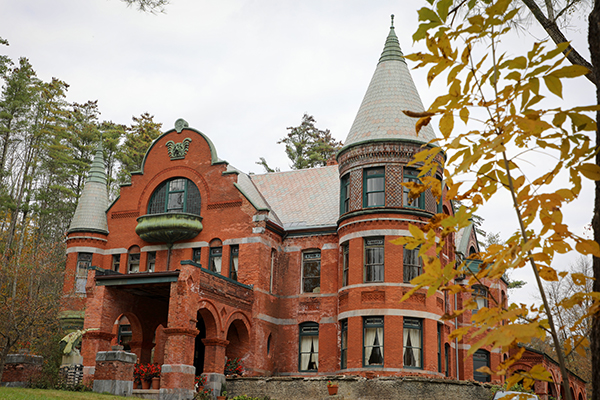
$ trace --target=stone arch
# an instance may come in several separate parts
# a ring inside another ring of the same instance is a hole
[[[199,332],[194,341],[193,360],[193,364],[196,369],[195,374],[199,375],[205,371],[206,361],[207,356],[204,341],[208,338],[212,339],[216,338],[220,339],[222,334],[222,322],[216,307],[211,301],[204,299],[198,303],[199,307],[196,313],[196,325],[195,327]]]
[[[226,335],[226,339],[228,342],[225,352],[227,359],[233,359],[237,358],[245,360],[250,353],[250,325],[246,316],[240,312],[236,312],[231,316]]]

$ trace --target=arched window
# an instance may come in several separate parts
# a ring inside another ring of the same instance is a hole
[[[490,382],[490,376],[486,373],[476,371],[482,367],[490,367],[490,352],[481,349],[476,351],[473,355],[473,380],[480,382]]]
[[[135,245],[129,249],[128,254],[128,273],[136,273],[140,271],[140,250],[139,246]]]
[[[214,239],[210,242],[209,261],[209,270],[216,273],[221,274],[222,272],[222,241],[219,239]]]
[[[315,322],[305,322],[299,325],[299,341],[300,348],[299,367],[299,371],[317,371],[318,367],[319,337],[318,339],[319,329],[319,325]]]
[[[151,197],[148,209],[148,214],[153,214],[175,212],[181,212],[200,215],[201,199],[200,193],[197,187],[191,180],[184,178],[174,178],[163,182],[156,188]]]

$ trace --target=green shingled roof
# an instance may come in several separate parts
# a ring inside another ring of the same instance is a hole
[[[108,207],[108,202],[107,181],[104,163],[102,145],[100,144],[97,149],[95,155],[85,186],[79,199],[78,204],[69,228],[68,233],[77,232],[93,232],[108,233],[106,210]]]
[[[425,143],[437,137],[429,124],[417,134],[415,128],[416,119],[404,115],[402,111],[407,110],[418,112],[424,111],[423,105],[403,56],[393,25],[386,40],[385,46],[374,74],[350,131],[344,143],[344,149],[356,144],[373,140],[397,140],[406,139]]]

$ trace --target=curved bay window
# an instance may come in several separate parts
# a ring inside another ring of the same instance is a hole
[[[201,203],[201,198],[200,193],[197,187],[191,180],[184,178],[173,178],[162,183],[156,188],[151,197],[148,209],[148,214],[154,214],[176,212],[200,215]]]
[[[363,366],[376,366],[383,367],[384,359],[384,343],[383,339],[384,323],[384,317],[364,317],[363,322]]]
[[[299,371],[309,372],[310,371],[318,371],[318,363],[319,341],[318,335],[319,333],[319,325],[315,322],[306,322],[299,325],[299,343],[300,347],[299,354]]]
[[[384,238],[380,237],[378,238],[365,238],[364,241],[365,250],[364,255],[364,282],[384,282]]]
[[[378,167],[374,168],[365,169],[363,175],[363,207],[379,207],[385,205],[385,167]]]

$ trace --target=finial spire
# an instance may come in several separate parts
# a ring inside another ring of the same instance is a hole
[[[391,14],[391,25],[390,29],[394,29],[394,14]]]
[[[379,63],[392,60],[405,62],[399,43],[398,39],[395,33],[394,25],[393,24],[394,16],[392,13],[391,18],[391,24],[390,31],[386,40],[385,46],[380,58]]]

